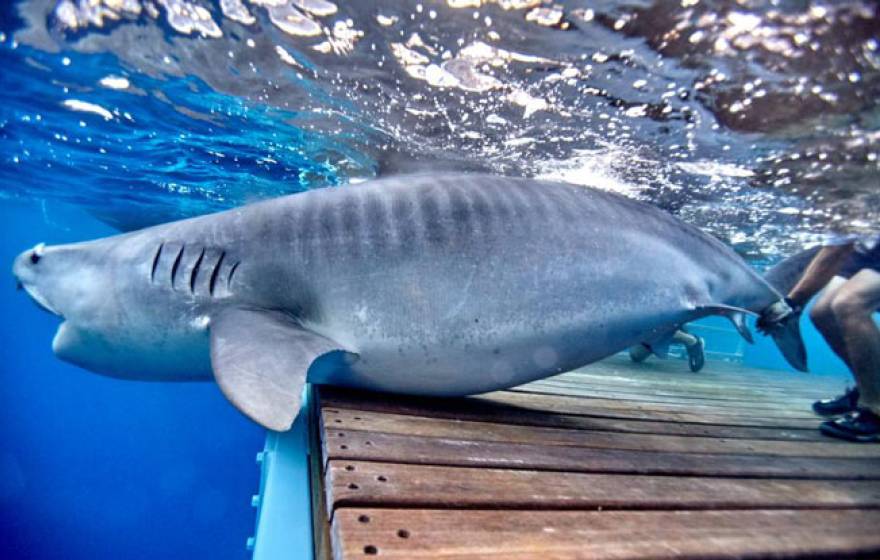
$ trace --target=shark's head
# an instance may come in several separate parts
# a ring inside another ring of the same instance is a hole
[[[123,378],[148,380],[201,378],[210,373],[208,359],[206,322],[186,291],[152,289],[149,279],[149,268],[154,259],[156,242],[141,243],[139,238],[117,236],[87,242],[53,246],[40,244],[20,254],[14,261],[13,272],[19,284],[40,307],[63,319],[52,342],[52,350],[59,358],[98,373]]]
[[[88,354],[92,349],[88,347],[98,333],[104,332],[110,325],[110,303],[113,299],[113,290],[109,279],[99,271],[100,263],[94,262],[94,252],[85,244],[47,246],[41,243],[19,255],[14,261],[13,272],[20,288],[24,289],[39,306],[63,320],[53,341],[53,350],[60,358],[75,362],[81,362],[80,356]]]

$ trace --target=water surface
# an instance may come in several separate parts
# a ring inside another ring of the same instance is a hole
[[[216,3],[187,0],[32,0],[8,9],[20,18],[0,43],[3,69],[0,196],[64,199],[88,207],[110,223],[129,228],[298,190],[340,184],[393,172],[449,168],[563,179],[647,199],[716,234],[752,258],[773,258],[829,230],[870,230],[878,215],[878,31],[877,4],[853,1],[830,2],[731,0],[544,2],[533,0],[332,3],[325,0],[226,0]]]

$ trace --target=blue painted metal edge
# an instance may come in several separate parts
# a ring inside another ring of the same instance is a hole
[[[310,392],[307,387],[304,393],[301,408],[292,428],[287,433],[268,432],[264,450],[257,454],[257,461],[260,466],[261,474],[259,493],[252,497],[252,505],[257,508],[255,536],[248,539],[247,548],[253,551],[253,560],[276,560],[287,559],[298,560],[314,558],[314,551],[309,466],[309,441],[308,434],[311,403],[309,397]]]

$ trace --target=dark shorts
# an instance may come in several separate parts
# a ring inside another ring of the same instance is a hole
[[[850,278],[863,269],[871,269],[880,273],[880,243],[876,243],[872,249],[865,251],[854,251],[850,257],[837,274],[845,278]]]

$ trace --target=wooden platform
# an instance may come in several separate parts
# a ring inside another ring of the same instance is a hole
[[[315,433],[312,472],[318,558],[566,559],[605,558],[880,557],[880,445],[847,444],[818,434],[819,420],[809,411],[811,401],[840,393],[842,382],[834,378],[747,369],[715,362],[693,375],[679,359],[638,365],[617,357],[588,368],[511,390],[468,399],[426,399],[354,392],[324,387],[315,390]]]

